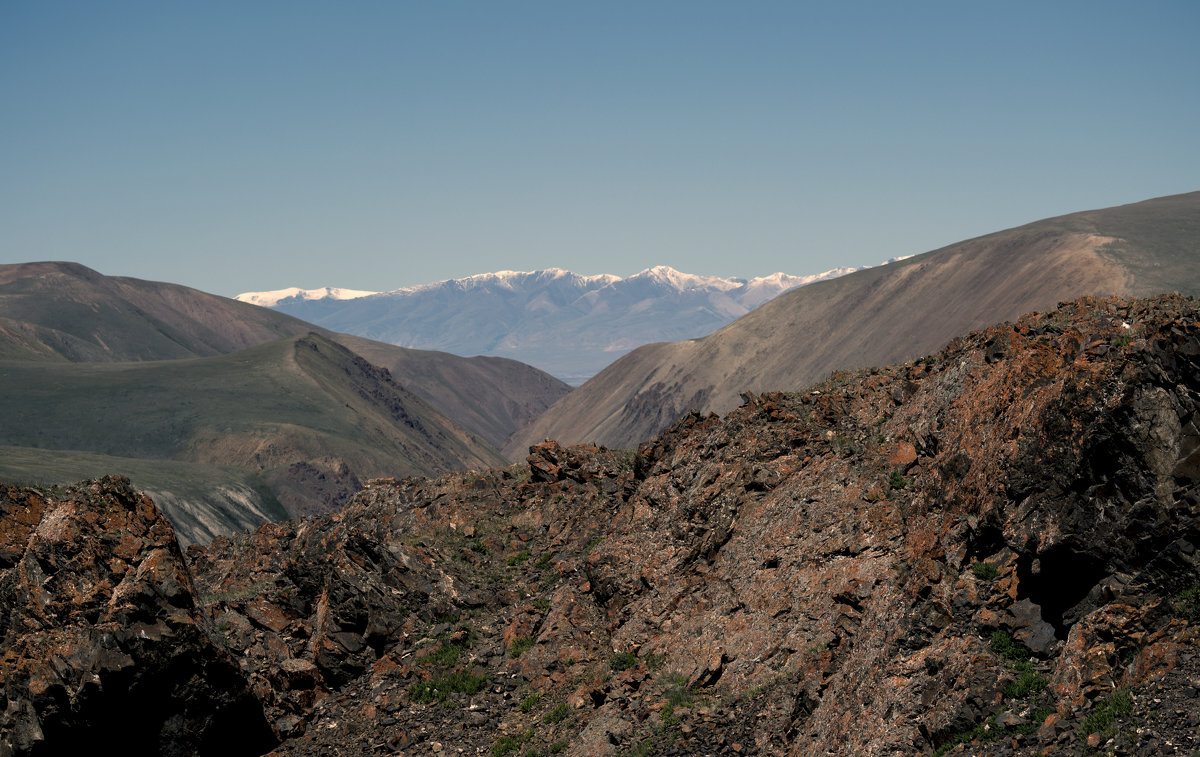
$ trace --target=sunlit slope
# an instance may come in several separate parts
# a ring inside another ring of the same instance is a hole
[[[691,408],[722,413],[737,405],[741,391],[798,390],[838,369],[851,369],[907,360],[935,351],[955,335],[1084,295],[1148,295],[1168,290],[1200,294],[1200,196],[1199,192],[1053,218],[969,240],[883,267],[869,269],[786,293],[703,339],[644,346],[621,359],[558,402],[505,447],[507,456],[520,457],[528,444],[550,437],[563,442],[594,441],[612,446],[631,446],[655,433]]]

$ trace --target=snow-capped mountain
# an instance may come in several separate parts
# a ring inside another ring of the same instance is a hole
[[[237,300],[270,307],[333,330],[413,348],[440,350],[464,356],[491,355],[507,357],[531,364],[572,383],[580,383],[617,358],[644,343],[700,338],[789,289],[853,272],[857,268],[839,268],[805,277],[779,273],[749,280],[683,273],[667,266],[654,266],[626,278],[608,274],[582,275],[557,268],[528,272],[498,271],[378,293],[329,288],[306,290],[297,288],[239,294]]]
[[[331,299],[336,300],[345,300],[354,299],[379,293],[372,291],[325,287],[317,289],[305,290],[295,287],[263,292],[250,292],[237,295],[235,299],[240,301],[265,307],[274,307],[283,300],[301,301]]]

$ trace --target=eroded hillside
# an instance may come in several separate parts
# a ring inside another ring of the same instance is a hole
[[[841,374],[802,392],[750,395],[725,418],[692,414],[634,452],[541,444],[513,468],[427,479],[371,481],[340,514],[277,525],[179,553],[114,537],[105,512],[147,506],[115,481],[56,494],[11,489],[2,496],[0,597],[4,688],[3,741],[19,755],[79,742],[133,680],[173,681],[180,703],[201,680],[176,673],[173,635],[121,630],[181,623],[205,632],[184,657],[232,663],[263,710],[243,727],[270,726],[281,754],[791,754],[1063,753],[1188,754],[1200,747],[1200,607],[1200,427],[1200,306],[1186,298],[1085,300],[956,339],[940,352],[910,364]],[[136,744],[203,743],[219,725],[173,714],[165,703],[160,718],[140,721]],[[93,560],[68,558],[83,543]]]

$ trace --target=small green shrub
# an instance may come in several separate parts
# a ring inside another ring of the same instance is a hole
[[[1177,616],[1191,622],[1200,622],[1200,582],[1172,597],[1172,607]]]
[[[523,699],[520,704],[519,707],[521,711],[527,713],[532,711],[539,703],[542,697],[542,693],[532,693]]]
[[[687,706],[691,704],[692,700],[691,692],[686,687],[687,680],[684,676],[677,674],[673,674],[667,678],[668,686],[664,694],[667,701],[671,706],[676,707]]]
[[[989,562],[977,562],[972,567],[972,572],[978,579],[990,581],[998,577],[999,573],[998,568],[993,564]]]
[[[521,747],[532,739],[534,734],[531,729],[519,735],[502,737],[492,746],[492,754],[496,757],[501,757],[519,751]]]
[[[546,598],[537,598],[532,601],[534,607],[544,612],[549,610],[550,605],[550,601]]]
[[[1009,699],[1024,698],[1047,688],[1049,682],[1046,677],[1034,671],[1026,671],[1021,673],[1017,680],[1006,685],[1003,690],[1004,697]]]
[[[535,566],[539,568],[544,568],[549,564],[553,557],[553,552],[544,552],[538,559],[535,563]]]
[[[674,706],[668,702],[660,709],[660,718],[663,725],[668,727],[677,723],[678,719],[674,714]]]
[[[902,490],[911,482],[899,471],[892,471],[889,475],[889,488],[892,490]]]
[[[506,559],[507,565],[514,566],[527,560],[531,554],[529,550],[522,550]]]
[[[536,644],[536,640],[531,637],[520,637],[515,639],[509,653],[510,658],[517,658],[524,652]]]
[[[481,691],[486,683],[486,677],[473,675],[467,672],[456,672],[444,677],[431,681],[414,683],[409,688],[409,695],[416,704],[428,704],[435,701],[442,702],[447,700],[451,694],[458,693],[472,695]]]
[[[560,753],[565,750],[568,745],[566,741],[559,741],[550,745],[548,749],[548,753],[552,754],[556,754]]]
[[[452,667],[458,660],[462,651],[462,647],[454,644],[444,644],[436,650],[420,658],[419,661],[428,662],[432,663],[441,667]]]
[[[634,653],[628,652],[623,652],[612,655],[609,660],[609,665],[613,670],[620,671],[631,669],[637,665],[637,657]]]
[[[1099,733],[1103,736],[1111,736],[1114,730],[1113,725],[1117,719],[1127,717],[1132,713],[1133,705],[1132,697],[1129,691],[1124,689],[1118,689],[1094,707],[1081,724],[1078,735],[1082,739],[1093,733]]]
[[[547,712],[543,717],[543,722],[551,725],[556,724],[566,719],[569,714],[569,709],[566,703],[560,703]]]
[[[1027,647],[1014,639],[1008,632],[1001,630],[995,630],[991,636],[989,646],[992,652],[1006,660],[1017,663],[1027,662],[1032,653]]]

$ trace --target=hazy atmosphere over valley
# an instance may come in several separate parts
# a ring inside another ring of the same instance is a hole
[[[53,0],[0,6],[0,709],[0,757],[43,757],[104,749],[130,755],[552,755],[1188,755],[1200,755],[1200,117],[1200,5],[1194,2],[640,2],[162,2]]]

